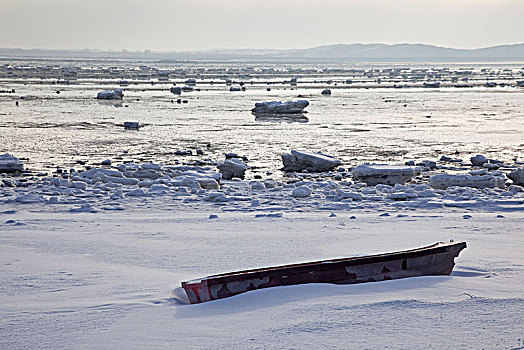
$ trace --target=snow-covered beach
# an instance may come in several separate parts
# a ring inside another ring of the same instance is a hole
[[[386,89],[375,80],[391,73],[383,68],[353,73],[361,82],[346,84],[348,71],[308,73],[303,67],[267,78],[268,71],[253,73],[246,91],[230,92],[219,67],[212,76],[189,82],[187,70],[175,83],[187,82],[197,88],[180,96],[189,103],[175,103],[167,82],[149,79],[159,71],[147,68],[148,79],[124,90],[123,101],[95,102],[96,91],[115,86],[101,67],[88,79],[64,83],[3,76],[2,84],[9,85],[0,95],[2,151],[14,155],[0,158],[9,173],[0,176],[1,348],[106,348],[247,348],[251,349],[328,348],[336,349],[385,348],[481,348],[523,349],[524,207],[522,141],[522,90],[513,83],[522,68],[512,68],[505,79],[502,66],[497,77],[507,85],[493,89],[484,86],[488,73],[477,66],[470,72],[474,86],[426,88],[421,81],[438,73],[450,77],[461,70],[428,70],[420,81],[398,89],[392,84],[404,74],[421,74],[414,68],[392,77]],[[171,292],[181,281],[217,273],[273,265],[404,250],[451,239],[469,244],[457,259],[454,274],[345,286],[321,284],[271,288],[199,305],[178,305]],[[249,112],[257,101],[298,100],[301,95],[309,100],[307,123],[257,121]],[[324,152],[316,164],[306,162],[309,152]],[[140,122],[140,130],[124,130],[125,121]],[[329,87],[333,95],[321,96],[321,87]],[[83,68],[64,70],[84,74]],[[298,83],[288,78],[301,73]],[[35,137],[45,127],[49,132]]]
[[[467,212],[472,218],[464,219],[464,211],[417,211],[402,215],[389,211],[389,217],[372,210],[357,210],[336,213],[337,217],[330,217],[328,212],[287,212],[280,217],[258,217],[253,213],[212,210],[173,210],[161,199],[139,207],[119,212],[79,213],[41,208],[40,204],[2,206],[2,222],[11,219],[19,224],[2,225],[2,322],[2,348],[91,348],[95,346],[106,349],[131,348],[315,348],[319,347],[340,348],[522,348],[523,301],[522,286],[524,271],[522,264],[523,228],[522,213]],[[468,241],[468,247],[460,256],[451,277],[424,277],[348,286],[308,285],[267,289],[199,305],[178,305],[170,294],[180,281],[235,269],[398,250],[451,239]],[[218,214],[218,219],[208,219],[209,214]]]

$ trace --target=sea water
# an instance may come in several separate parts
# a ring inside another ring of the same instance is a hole
[[[524,88],[516,86],[516,81],[523,80],[523,63],[407,64],[309,64],[171,63],[120,61],[3,60],[0,64],[0,150],[25,159],[25,169],[48,172],[58,167],[67,168],[96,164],[107,158],[141,162],[160,162],[168,164],[192,164],[197,160],[221,160],[228,151],[247,157],[250,168],[248,178],[259,172],[271,172],[278,176],[282,165],[280,154],[293,149],[320,152],[339,158],[348,167],[366,162],[383,163],[403,163],[407,160],[439,159],[442,155],[468,159],[471,154],[480,153],[492,158],[513,162],[522,158],[524,127]],[[301,118],[257,117],[250,112],[256,102],[297,100],[306,99],[310,104]],[[102,101],[96,99],[97,92],[120,87],[124,90],[124,100]],[[189,78],[195,79],[193,91],[175,95],[169,92],[171,86],[184,86]],[[139,122],[140,130],[124,130],[125,121]],[[440,81],[440,88],[423,87],[423,82]],[[498,82],[497,88],[484,87],[486,81]],[[191,149],[192,155],[181,156],[174,153]],[[246,91],[229,91],[230,86],[242,86]],[[331,89],[331,96],[320,95],[325,88]]]

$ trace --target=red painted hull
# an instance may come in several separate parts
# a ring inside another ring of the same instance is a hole
[[[193,304],[229,297],[253,290],[278,286],[315,283],[354,284],[429,275],[450,275],[454,266],[454,258],[458,256],[461,250],[466,248],[466,242],[441,242],[426,247],[410,250],[390,253],[357,257],[328,260],[240,271],[210,276],[197,280],[182,282],[182,290],[177,291],[180,300]]]

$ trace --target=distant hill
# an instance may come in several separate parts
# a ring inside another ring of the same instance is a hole
[[[456,49],[424,44],[397,44],[393,45],[381,44],[360,44],[344,44],[328,45],[305,49],[278,50],[274,49],[224,49],[172,52],[138,51],[63,50],[23,49],[0,49],[0,57],[37,58],[58,58],[117,59],[136,59],[170,61],[185,60],[220,60],[243,61],[333,61],[337,62],[346,61],[350,62],[361,61],[365,62],[374,61],[473,61],[500,60],[511,60],[524,61],[524,44],[504,45],[475,49]]]
[[[455,49],[422,44],[398,44],[394,45],[378,44],[352,44],[350,45],[332,45],[322,46],[304,50],[296,50],[291,54],[306,57],[319,58],[321,57],[342,58],[405,58],[409,59],[414,58],[428,59],[441,58],[464,59],[472,58],[479,59],[488,59],[492,58],[507,59],[524,59],[524,44],[495,46],[486,48],[476,49]]]
[[[288,59],[307,60],[348,61],[403,60],[408,61],[419,60],[423,61],[460,60],[524,60],[524,44],[505,45],[476,49],[456,49],[423,44],[398,44],[394,45],[380,44],[338,44],[336,45],[328,45],[305,49],[283,50],[225,50],[203,51],[188,53],[178,53],[179,57],[211,57],[265,59],[269,60],[274,59],[279,60]]]

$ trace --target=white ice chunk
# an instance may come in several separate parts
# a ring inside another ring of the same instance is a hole
[[[265,114],[288,114],[303,113],[304,108],[306,108],[310,103],[306,100],[300,100],[298,101],[286,101],[288,102],[275,101],[263,102],[255,103],[255,108],[252,109],[252,112],[256,113]]]
[[[291,195],[294,197],[296,197],[301,198],[310,196],[312,192],[312,190],[310,187],[306,186],[299,186],[293,190]]]
[[[356,180],[364,182],[369,186],[374,186],[380,184],[392,185],[399,184],[405,184],[405,182],[411,179],[421,171],[420,167],[407,166],[403,165],[373,164],[362,164],[352,169],[352,173]]]
[[[430,177],[430,186],[436,189],[446,189],[449,187],[457,186],[461,187],[486,188],[491,188],[500,187],[504,186],[505,182],[505,177],[502,175],[494,175],[490,174],[482,175],[476,175],[464,174],[460,175],[448,174],[438,174]]]
[[[342,164],[341,161],[333,157],[319,153],[303,151],[292,150],[291,153],[285,153],[281,155],[285,171],[301,171],[306,170],[310,172],[322,172],[331,170]]]
[[[97,99],[104,99],[108,100],[121,99],[123,98],[123,94],[122,89],[116,88],[118,89],[102,91],[97,94]]]

